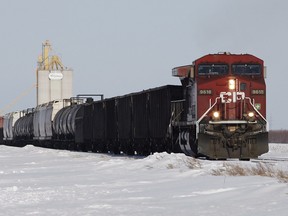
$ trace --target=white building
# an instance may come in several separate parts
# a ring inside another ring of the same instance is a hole
[[[49,52],[51,48],[49,41],[45,41],[42,45],[42,55],[38,59],[38,65],[36,74],[37,78],[37,106],[41,104],[49,102],[55,100],[70,99],[73,95],[73,71],[63,66],[62,62],[58,56],[49,56]]]

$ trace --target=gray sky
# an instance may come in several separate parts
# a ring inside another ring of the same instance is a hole
[[[171,68],[178,66],[188,64],[205,54],[227,51],[234,53],[249,53],[263,59],[268,69],[267,88],[268,119],[272,129],[288,129],[286,110],[288,106],[288,75],[286,67],[288,52],[288,1],[284,0],[200,0],[60,0],[0,0],[0,33],[0,62],[2,78],[0,105],[1,110],[35,82],[36,78],[35,74],[38,56],[41,52],[42,42],[49,38],[55,54],[60,56],[64,65],[74,69],[74,94],[91,93],[103,93],[106,97],[110,97],[168,84],[180,84],[178,78],[171,77]],[[35,90],[26,96],[21,98],[15,106],[6,112],[35,106],[36,102]]]

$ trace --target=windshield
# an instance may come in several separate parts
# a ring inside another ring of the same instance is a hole
[[[233,65],[232,66],[232,72],[233,74],[244,75],[260,75],[261,73],[261,65],[257,64],[235,64]]]
[[[223,75],[228,74],[228,69],[229,69],[228,65],[224,64],[202,64],[198,66],[198,74],[201,75]]]

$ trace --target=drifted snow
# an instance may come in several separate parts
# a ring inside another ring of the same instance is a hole
[[[223,168],[223,161],[210,161],[194,159],[181,154],[156,153],[147,157],[132,157],[53,150],[27,146],[23,148],[16,148],[4,146],[0,146],[0,215],[57,215],[66,216],[101,215],[166,215],[215,215],[220,216],[229,215],[249,215],[258,216],[269,215],[286,216],[288,211],[288,183],[280,183],[276,178],[256,176],[212,176],[212,170]],[[282,144],[270,144],[270,151],[261,158],[268,158],[275,157],[288,158],[288,145]],[[273,168],[287,171],[288,161],[275,161],[270,163]],[[254,161],[248,162],[233,161],[227,163],[238,163],[244,166],[255,166],[258,162]]]

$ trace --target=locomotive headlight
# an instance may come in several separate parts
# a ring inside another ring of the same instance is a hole
[[[248,115],[249,118],[253,118],[255,114],[253,113],[255,112],[249,112]]]
[[[214,111],[213,114],[213,119],[217,120],[218,119],[220,118],[220,114],[219,111]]]
[[[247,117],[246,117],[248,121],[254,121],[255,119],[255,113],[253,112],[248,112],[247,115]]]
[[[231,90],[235,90],[236,84],[234,79],[230,79],[229,82],[229,89]]]

